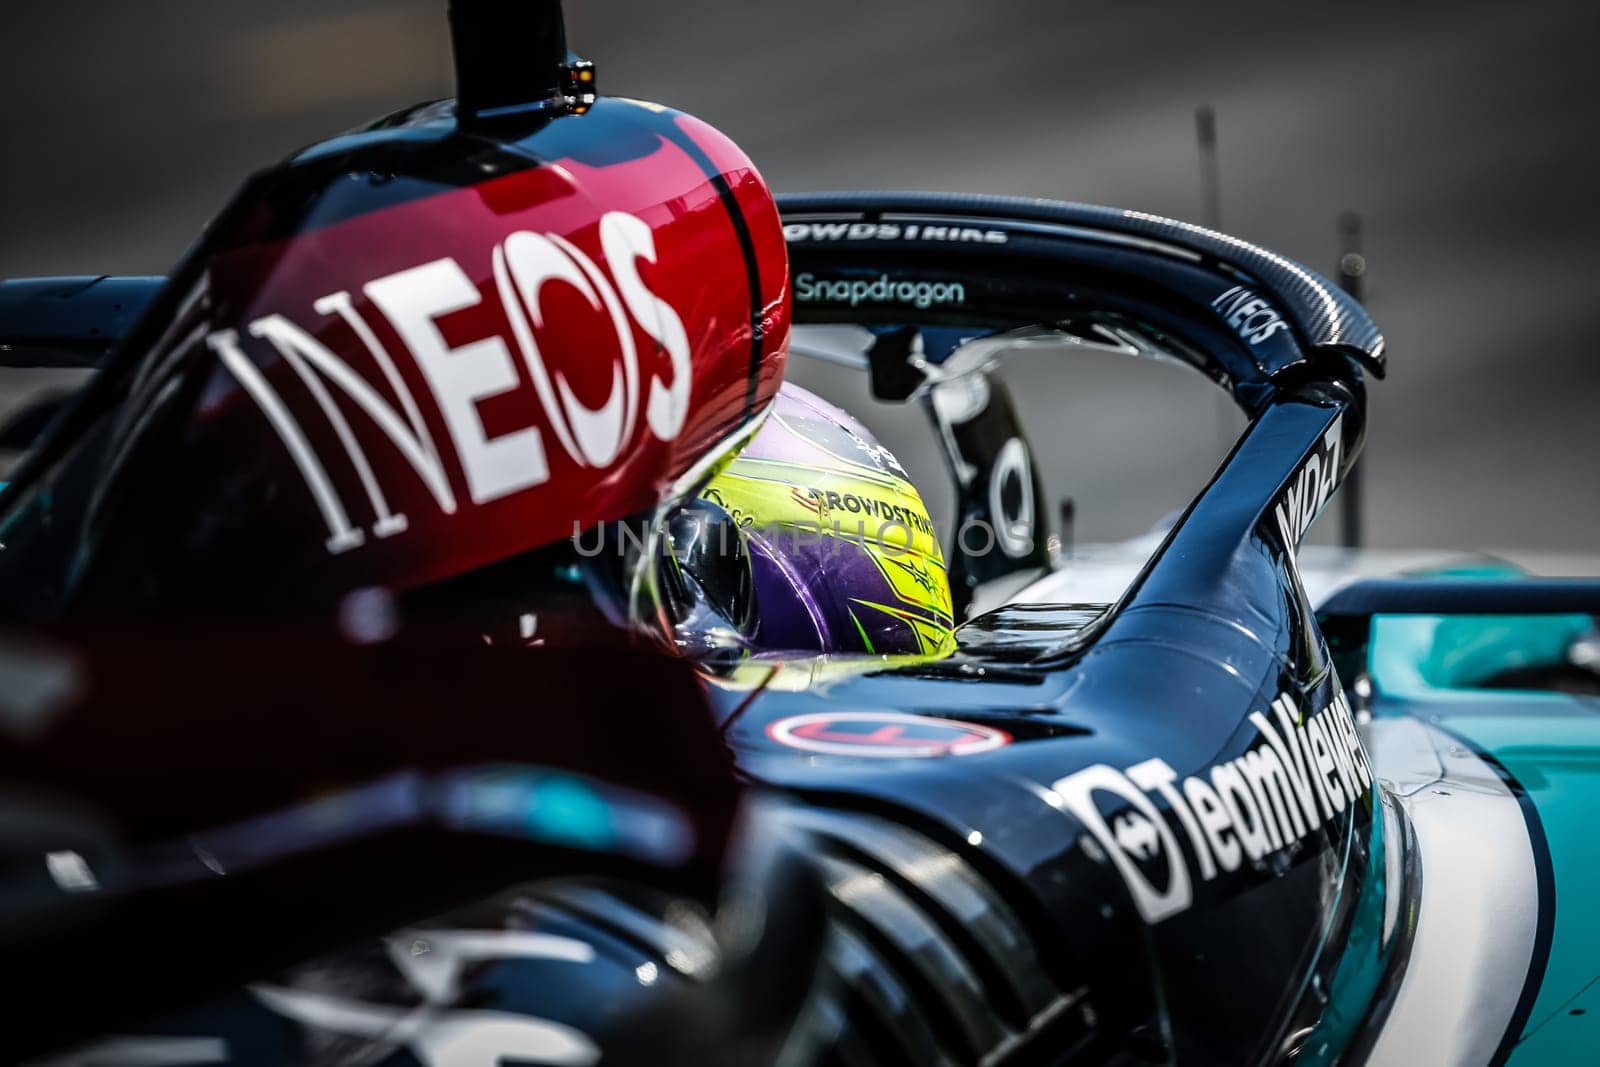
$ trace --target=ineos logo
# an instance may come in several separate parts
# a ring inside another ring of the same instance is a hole
[[[599,220],[599,239],[610,276],[590,257],[559,234],[517,231],[493,249],[490,265],[516,350],[534,387],[546,423],[560,448],[578,468],[604,469],[614,464],[634,435],[641,411],[654,437],[669,442],[680,433],[688,411],[692,371],[687,333],[677,312],[643,283],[638,262],[656,260],[653,232],[643,219],[612,211]],[[545,483],[551,476],[544,436],[535,424],[489,438],[478,410],[479,402],[515,390],[520,382],[506,337],[496,334],[451,348],[437,325],[439,318],[478,305],[482,299],[470,276],[448,256],[366,282],[361,291],[392,327],[425,379],[451,440],[473,504],[481,504]],[[398,411],[361,375],[306,330],[279,313],[249,322],[247,333],[270,343],[299,378],[339,442],[376,516],[370,531],[380,539],[407,529],[406,517],[390,509],[387,493],[326,385],[331,384],[366,414],[412,468],[444,514],[454,514],[458,505],[441,457],[415,400],[387,350],[343,289],[313,301],[316,313],[341,319],[377,365],[400,407]],[[291,409],[241,348],[238,332],[226,329],[208,335],[206,343],[257,403],[290,454],[328,524],[327,550],[337,553],[362,545],[365,539]],[[536,336],[546,326],[545,293],[552,283],[573,287],[606,322],[615,339],[609,388],[604,402],[592,409],[580,399]],[[671,376],[642,382],[634,323],[669,356]]]
[[[1212,300],[1212,306],[1238,334],[1252,346],[1259,345],[1276,334],[1288,330],[1288,325],[1271,305],[1251,290],[1241,286],[1233,286]]]

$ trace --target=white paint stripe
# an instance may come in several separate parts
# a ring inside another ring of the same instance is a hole
[[[1491,1058],[1516,1008],[1534,947],[1538,918],[1538,883],[1534,851],[1520,805],[1492,767],[1442,732],[1414,720],[1377,720],[1369,725],[1367,738],[1376,773],[1413,827],[1421,869],[1417,924],[1405,971],[1371,1053],[1368,1063],[1480,1067]],[[1441,770],[1426,786],[1419,780],[1431,774],[1427,750]]]

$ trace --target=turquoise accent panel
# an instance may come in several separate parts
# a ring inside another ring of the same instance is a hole
[[[1524,1031],[1508,1062],[1514,1066],[1600,1063],[1597,981],[1600,977],[1600,785],[1600,700],[1539,691],[1473,689],[1469,687],[1505,669],[1563,662],[1570,642],[1593,626],[1586,616],[1474,617],[1377,616],[1373,621],[1369,667],[1377,689],[1385,697],[1427,703],[1418,713],[1491,755],[1521,784],[1535,807],[1549,850],[1555,900],[1553,937],[1545,975]],[[1507,981],[1521,982],[1523,975],[1507,975]]]
[[[597,790],[581,778],[556,772],[491,769],[471,780],[461,792],[457,814],[467,824],[575,847],[600,851],[614,851],[618,846],[618,824],[623,815]]]
[[[1381,940],[1387,890],[1384,829],[1385,821],[1380,807],[1374,812],[1368,846],[1369,869],[1356,902],[1350,933],[1330,985],[1328,1004],[1314,1031],[1308,1036],[1295,1063],[1299,1067],[1319,1067],[1336,1063],[1372,1006],[1372,1002],[1392,954],[1394,942],[1386,944]]]
[[[563,842],[590,849],[607,850],[614,844],[613,815],[609,803],[583,782],[575,778],[552,776],[538,784],[527,812],[529,828],[553,841]]]
[[[1525,1030],[1523,1041],[1510,1059],[1513,1064],[1600,1062],[1600,1051],[1591,1046],[1581,1058],[1544,1060],[1533,1054],[1530,1038],[1561,1015],[1564,1004],[1600,977],[1600,834],[1596,834],[1596,819],[1600,814],[1600,702],[1557,699],[1544,714],[1499,717],[1449,716],[1442,723],[1492,753],[1522,785],[1535,804],[1548,844],[1555,890],[1555,926],[1544,979]]]
[[[1473,687],[1506,670],[1564,664],[1570,644],[1593,627],[1588,615],[1508,616],[1384,617],[1374,621],[1373,652],[1390,652],[1388,641],[1401,637],[1413,670],[1405,671],[1398,662],[1385,664],[1391,672],[1414,676],[1429,690]],[[1434,569],[1428,574],[1435,577],[1515,578],[1525,573],[1508,564],[1495,563]],[[1414,632],[1406,624],[1418,624]],[[1384,627],[1380,641],[1379,623]]]
[[[1572,642],[1592,629],[1588,616],[1454,616],[1437,620],[1433,641],[1418,670],[1429,683],[1442,689],[1478,686],[1506,670],[1563,664]]]
[[[1560,1005],[1549,1019],[1530,1033],[1516,1049],[1509,1063],[1521,1065],[1593,1065],[1600,1053],[1600,979],[1596,979],[1569,1001]]]

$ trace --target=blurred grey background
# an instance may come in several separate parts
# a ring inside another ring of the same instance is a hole
[[[1135,0],[844,2],[568,0],[570,43],[598,63],[602,91],[657,100],[705,117],[740,141],[776,189],[917,188],[1037,195],[1114,204],[1200,221],[1203,211],[1194,126],[1195,106],[1209,103],[1218,114],[1223,227],[1333,273],[1338,212],[1356,210],[1366,219],[1367,301],[1388,337],[1393,374],[1374,387],[1367,470],[1369,541],[1383,546],[1512,547],[1571,552],[1599,549],[1600,305],[1594,294],[1600,215],[1592,207],[1600,109],[1600,6],[1574,2],[1160,4]],[[171,0],[148,4],[12,1],[0,13],[0,276],[59,273],[162,273],[249,171],[299,146],[393,108],[451,92],[445,1]],[[1039,364],[1012,369],[1053,493],[1078,500],[1080,540],[1131,535],[1187,499],[1207,475],[1238,423],[1195,377],[1160,366],[1129,368],[1090,359],[1066,376]],[[925,485],[939,480],[936,462],[903,419],[866,412]],[[848,401],[865,390],[807,366],[792,375]],[[0,381],[0,404],[18,387]]]

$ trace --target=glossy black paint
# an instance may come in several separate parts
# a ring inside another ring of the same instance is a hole
[[[1519,577],[1512,580],[1420,576],[1401,579],[1367,579],[1342,588],[1325,602],[1319,612],[1321,618],[1357,618],[1367,620],[1378,614],[1472,614],[1487,615],[1600,614],[1600,582],[1593,579]]]
[[[163,277],[76,277],[15,279],[0,281],[0,366],[96,366],[113,344],[127,332],[166,281]]]
[[[489,0],[451,0],[449,12],[457,82],[456,98],[461,115],[472,123],[492,122],[495,117],[539,106],[563,106],[562,91],[566,86],[568,50],[560,0],[534,0],[510,5]]]
[[[848,932],[829,963],[844,980],[903,992],[887,1037],[864,1023],[848,1040],[963,1060],[1034,1053],[1238,1063],[1280,1060],[1290,1035],[1318,1014],[1309,984],[1332,973],[1355,892],[1367,875],[1372,794],[1266,862],[1194,883],[1190,907],[1149,924],[1083,824],[1050,800],[1055,783],[1095,765],[1120,771],[1158,756],[1182,778],[1239,757],[1259,739],[1249,718],[1284,693],[1308,716],[1334,701],[1340,683],[1293,566],[1294,544],[1272,514],[1332,427],[1342,426],[1341,478],[1360,449],[1365,407],[1361,372],[1383,373],[1382,338],[1355,303],[1296,264],[1220,234],[1110,209],[986,198],[841,193],[788,199],[787,222],[993,229],[1004,241],[793,239],[793,269],[861,279],[885,273],[963,286],[970,299],[956,308],[799,306],[799,320],[988,329],[1068,322],[1117,324],[1184,360],[1231,392],[1252,423],[1123,599],[1052,621],[1035,643],[993,619],[976,621],[963,651],[946,661],[852,676],[799,691],[723,694],[719,725],[744,774],[801,806],[778,819],[802,836],[837,889],[836,923]],[[473,33],[458,35],[458,56],[533,43],[537,63],[462,79],[467,123],[447,104],[423,105],[309,149],[251,181],[159,292],[129,281],[108,306],[69,287],[0,290],[0,315],[33,342],[124,336],[104,371],[0,498],[0,526],[15,549],[0,556],[0,615],[13,620],[57,619],[70,610],[70,579],[105,546],[87,520],[100,458],[119,438],[118,407],[215,252],[246,242],[263,242],[561,156],[607,161],[643,154],[668,129],[624,131],[557,107],[518,107],[560,96],[564,45],[552,31],[517,40]],[[800,754],[770,740],[766,727],[786,714],[839,709],[925,712],[1004,728],[1014,742],[985,755],[937,760],[880,760]],[[174,930],[186,907],[237,908],[185,899],[54,960],[34,994],[41,1013],[59,1009],[75,970],[107,966],[107,989],[133,987],[129,966],[154,950],[139,938]],[[169,759],[159,717],[106,733],[109,767],[168,774],[165,804],[127,810],[152,822],[139,832],[186,830],[194,792],[245,786],[202,757],[174,766],[138,766],[123,759],[140,737]],[[667,790],[662,719],[633,733],[606,718],[572,761]],[[409,860],[402,848],[388,868],[355,851],[292,885],[300,894],[348,883],[381,895]],[[1262,297],[1289,326],[1251,342],[1215,303],[1241,285]],[[138,776],[93,778],[94,761],[73,765],[71,745],[32,772],[125,801]],[[1014,420],[997,400],[988,426],[956,439],[958,454],[988,475]],[[636,989],[621,955],[565,1009],[546,996],[528,1010],[593,1012],[593,1003]],[[736,789],[714,758],[705,796],[684,796],[684,805],[725,831]],[[215,982],[218,947],[189,932],[190,983]],[[280,925],[253,931],[265,954],[235,963],[237,975],[307,947],[272,943]],[[166,729],[236,726],[196,701]],[[318,937],[345,937],[362,929],[344,909],[319,912]],[[410,675],[366,676],[351,701],[367,705]],[[616,707],[659,715],[661,692],[612,694]],[[531,987],[504,967],[483,984],[515,1000]],[[590,912],[584,937],[613,937],[625,920]],[[996,560],[956,559],[956,575],[993,576]],[[716,875],[715,852],[701,860],[694,895],[705,896]],[[252,695],[276,713],[294,702],[268,687]],[[1154,880],[1199,861],[1184,845]],[[987,482],[965,487],[964,510],[981,509]],[[389,735],[419,744],[430,735],[417,724]],[[303,786],[311,773],[287,780],[273,770],[267,786]],[[554,673],[519,664],[547,690]],[[888,1018],[888,995],[861,1017]],[[348,756],[360,737],[322,754]],[[127,682],[150,694],[148,673]]]
[[[1237,445],[1118,604],[1076,609],[1028,642],[1010,621],[977,620],[954,658],[912,667],[847,675],[801,691],[728,695],[723,726],[745,772],[816,807],[913,826],[983,874],[1024,923],[1052,987],[1097,1018],[1096,1046],[1189,1062],[1275,1062],[1321,1013],[1312,978],[1327,988],[1359,888],[1382,857],[1366,854],[1375,805],[1372,791],[1291,847],[1210,879],[1193,877],[1193,905],[1154,923],[1146,922],[1086,827],[1051,797],[1063,778],[1096,765],[1121,770],[1156,756],[1182,779],[1239,757],[1261,738],[1250,718],[1285,693],[1304,717],[1343,697],[1326,646],[1294,569],[1294,541],[1274,514],[1336,429],[1344,434],[1335,477],[1343,477],[1360,446],[1365,411],[1360,366],[1375,367],[1382,345],[1358,308],[1337,303],[1329,318],[1277,284],[1297,271],[1241,243],[1158,244],[1156,239],[1193,236],[1155,223],[1108,225],[1112,213],[1061,205],[900,195],[849,194],[784,199],[793,274],[960,283],[968,296],[960,308],[797,303],[797,321],[1001,329],[1087,319],[1139,330],[1229,389],[1252,420]],[[1015,738],[1009,746],[967,758],[879,759],[797,752],[770,738],[768,726],[795,713],[845,710],[925,713],[998,727]],[[1253,285],[1293,326],[1252,345],[1212,307],[1219,293]],[[885,237],[880,223],[1002,231],[1006,239],[943,241]],[[864,223],[862,239],[821,239],[813,226]],[[1200,860],[1188,845],[1165,860],[1196,871]],[[1151,794],[1169,823],[1175,813]]]
[[[844,192],[787,195],[780,199],[787,220],[841,219],[887,219],[904,224],[927,218],[946,225],[976,226],[996,225],[1009,232],[1008,248],[1030,232],[1051,233],[1086,243],[1119,245],[1163,257],[1188,260],[1220,273],[1251,281],[1274,302],[1291,323],[1303,357],[1317,350],[1341,351],[1381,378],[1387,365],[1382,335],[1356,299],[1304,266],[1248,242],[1195,225],[1133,211],[1091,205],[1005,197],[958,194]],[[1276,345],[1252,360],[1258,375],[1270,376],[1297,362],[1288,349]],[[924,234],[920,244],[914,238],[906,242],[909,247],[939,247]],[[896,242],[879,239],[870,243],[882,249]],[[999,244],[978,243],[993,250]]]

